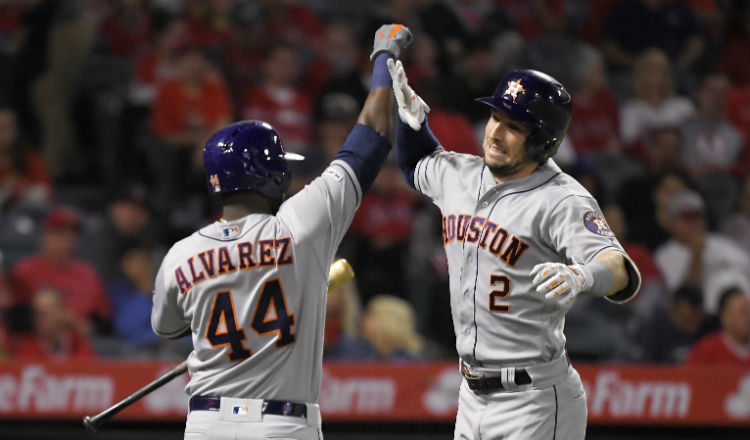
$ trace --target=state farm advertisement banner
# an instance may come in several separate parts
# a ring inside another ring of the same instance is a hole
[[[589,420],[590,424],[633,424],[747,426],[750,419],[750,368],[686,368],[676,367],[575,365],[582,377],[588,396]],[[458,388],[461,382],[456,363],[394,364],[330,364],[325,365],[319,403],[326,421],[433,421],[452,422],[455,417]],[[0,363],[0,419],[76,419],[95,414],[121,400],[171,368],[173,364],[140,362],[102,362],[80,363]],[[152,393],[116,416],[116,420],[184,421],[188,400],[183,389],[189,378],[186,374]]]

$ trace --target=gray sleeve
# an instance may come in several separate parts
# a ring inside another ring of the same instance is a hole
[[[151,321],[152,328],[157,335],[169,338],[178,337],[190,328],[190,324],[186,319],[181,308],[177,302],[177,295],[181,294],[175,285],[168,282],[170,278],[164,273],[166,264],[166,258],[160,268],[156,277],[152,308]]]
[[[625,289],[604,298],[614,303],[624,303],[633,298],[639,291],[641,284],[641,276],[636,266],[615,237],[595,200],[591,196],[577,195],[568,195],[553,208],[548,218],[546,229],[551,247],[569,264],[577,263],[581,264],[590,262],[603,252],[610,251],[615,251],[623,254],[629,282]]]
[[[591,196],[577,195],[567,195],[552,208],[541,232],[547,234],[548,244],[569,264],[576,263],[588,263],[601,253],[608,250],[615,250],[625,253],[622,247],[607,224],[596,201]]]
[[[441,146],[437,150],[419,160],[415,168],[414,175],[414,186],[418,191],[432,199],[437,206],[442,206],[443,198],[445,192],[444,185],[455,184],[454,178],[458,168],[459,160],[457,153],[446,152]]]
[[[335,159],[323,173],[282,205],[277,215],[294,234],[296,243],[311,243],[312,248],[321,259],[322,264],[329,264],[350,224],[363,196],[359,183],[353,171],[346,162]]]

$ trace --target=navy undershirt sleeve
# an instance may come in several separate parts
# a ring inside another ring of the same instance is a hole
[[[370,127],[362,124],[357,124],[352,130],[341,149],[333,160],[341,160],[347,163],[352,169],[358,178],[363,194],[370,188],[390,151],[391,147],[390,142],[381,136]]]
[[[420,130],[416,131],[403,122],[399,118],[396,133],[396,160],[404,175],[408,184],[415,189],[414,176],[414,171],[419,160],[431,153],[439,147],[439,142],[430,130],[426,118],[424,121]]]

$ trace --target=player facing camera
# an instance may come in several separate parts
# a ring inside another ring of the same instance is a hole
[[[593,196],[571,176],[562,171],[552,158],[566,133],[571,119],[571,95],[552,76],[532,70],[515,70],[503,77],[492,95],[477,100],[492,107],[485,129],[483,157],[447,151],[430,131],[427,116],[430,107],[409,87],[401,61],[389,61],[399,118],[396,134],[396,159],[409,185],[429,198],[441,209],[443,241],[450,278],[451,309],[463,382],[460,389],[454,439],[504,438],[527,439],[551,438],[577,440],[585,438],[587,412],[584,385],[566,353],[564,331],[565,316],[581,293],[616,303],[627,302],[636,295],[642,282],[637,268],[615,237]]]
[[[510,176],[528,168],[534,170],[535,164],[542,165],[547,159],[555,154],[566,133],[571,120],[571,96],[561,83],[545,73],[527,69],[517,69],[507,74],[500,82],[492,96],[477,98],[476,101],[484,103],[493,109],[486,128],[483,148],[485,152],[485,162],[495,176]]]
[[[285,151],[279,134],[269,123],[253,120],[247,120],[234,123],[219,130],[208,140],[204,148],[204,165],[209,193],[220,195],[222,203],[225,207],[237,202],[255,207],[264,212],[275,213],[285,198],[291,181],[291,173],[288,162],[304,160],[303,156]]]

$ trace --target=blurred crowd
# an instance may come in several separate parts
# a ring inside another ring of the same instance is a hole
[[[566,332],[571,358],[595,362],[745,363],[750,359],[750,11],[745,0],[404,0],[357,2],[338,0],[14,0],[0,5],[0,358],[68,359],[76,357],[180,358],[191,350],[191,340],[163,341],[150,328],[151,292],[158,263],[173,242],[216,218],[218,205],[207,196],[200,148],[213,131],[236,119],[262,119],[280,131],[286,149],[307,156],[294,169],[293,192],[315,177],[338,151],[353,125],[369,88],[369,53],[373,34],[381,23],[402,22],[414,30],[415,42],[402,57],[411,84],[431,107],[430,127],[446,149],[479,155],[487,109],[472,99],[491,94],[504,73],[515,67],[537,68],[559,79],[573,94],[573,122],[555,160],[597,198],[613,231],[642,271],[641,295],[623,307],[582,296],[567,317]],[[388,161],[361,206],[339,251],[357,271],[356,281],[329,294],[325,333],[325,360],[368,360],[411,361],[455,358],[447,272],[437,208],[407,187],[393,160]]]

